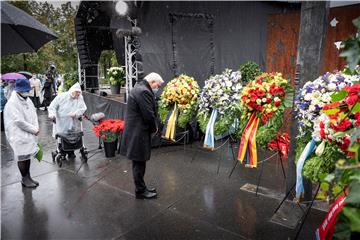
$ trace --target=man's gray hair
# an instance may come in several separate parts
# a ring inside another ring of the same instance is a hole
[[[145,80],[149,82],[150,81],[156,81],[160,83],[164,83],[164,81],[160,75],[157,73],[153,72],[149,74],[144,77]]]

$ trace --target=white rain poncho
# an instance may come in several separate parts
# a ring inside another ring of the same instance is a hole
[[[51,103],[48,109],[49,118],[56,117],[56,122],[53,126],[53,138],[58,133],[67,133],[70,131],[80,131],[80,122],[77,118],[81,117],[87,108],[82,95],[77,98],[73,98],[72,95],[73,92],[77,91],[81,92],[81,88],[79,83],[76,83],[66,92],[59,94]]]
[[[26,160],[37,153],[38,149],[38,139],[35,135],[39,130],[38,118],[37,115],[36,110],[30,98],[24,99],[18,95],[16,91],[13,91],[6,105],[5,104],[4,114],[5,134],[10,145],[14,152],[15,160]]]

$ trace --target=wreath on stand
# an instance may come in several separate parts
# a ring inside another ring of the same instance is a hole
[[[198,84],[193,77],[190,77],[186,75],[180,75],[169,82],[164,88],[159,101],[159,115],[161,122],[165,125],[162,133],[162,137],[169,140],[175,141],[175,133],[176,127],[182,128],[186,128],[186,126],[191,120],[195,115],[196,109],[196,105],[200,89]]]
[[[304,85],[300,90],[300,94],[296,97],[295,102],[295,110],[297,113],[296,117],[298,120],[300,136],[298,137],[304,137],[307,133],[311,133],[316,119],[320,116],[320,112],[323,106],[331,101],[331,94],[347,86],[351,86],[353,81],[355,81],[355,77],[349,75],[343,74],[341,72],[333,74],[328,72],[313,81],[307,81]],[[306,140],[310,140],[309,135]]]
[[[242,90],[242,94],[240,104],[241,116],[237,134],[240,138],[240,143],[238,155],[238,160],[242,162],[245,160],[245,166],[253,168],[253,167],[257,167],[257,146],[263,149],[274,149],[267,145],[279,135],[279,131],[282,125],[283,119],[283,114],[285,109],[292,106],[292,89],[289,83],[289,81],[283,78],[281,73],[263,73],[245,86]]]
[[[337,73],[326,73],[313,81],[306,82],[295,101],[295,109],[297,114],[299,134],[297,138],[296,160],[297,168],[296,199],[298,202],[304,191],[302,177],[303,176],[313,182],[319,182],[322,175],[332,172],[335,168],[335,162],[340,158],[345,157],[338,149],[335,143],[331,141],[325,144],[324,140],[318,145],[322,138],[320,135],[320,128],[323,124],[328,123],[328,119],[322,111],[332,100],[332,94],[342,89],[353,85],[354,81],[358,80],[356,76],[351,76],[338,71]],[[326,133],[331,135],[334,131],[330,128],[326,128]],[[313,153],[316,148],[315,154]]]
[[[214,151],[214,140],[215,136],[220,136],[230,133],[231,129],[235,129],[235,123],[239,113],[239,104],[242,86],[241,77],[241,71],[233,71],[229,69],[225,69],[223,73],[218,75],[212,76],[207,80],[205,81],[205,85],[200,95],[198,103],[198,110],[197,119],[200,126],[200,130],[205,134],[204,147]]]

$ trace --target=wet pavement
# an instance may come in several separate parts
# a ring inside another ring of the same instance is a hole
[[[200,142],[185,146],[170,146],[153,149],[152,158],[147,164],[146,178],[147,185],[157,187],[159,197],[154,200],[135,200],[131,169],[131,162],[119,155],[114,158],[105,158],[103,150],[97,151],[98,141],[91,131],[92,124],[84,120],[85,144],[89,150],[94,150],[89,156],[94,155],[82,166],[79,157],[73,161],[66,161],[61,169],[51,161],[51,153],[55,148],[55,142],[51,137],[51,125],[46,118],[46,112],[38,111],[41,129],[40,140],[44,147],[44,159],[41,163],[32,160],[31,173],[34,179],[41,183],[37,189],[23,189],[20,182],[20,174],[2,132],[1,149],[1,239],[170,239],[293,239],[295,230],[270,222],[279,199],[242,190],[240,188],[246,184],[256,184],[259,169],[248,169],[239,165],[230,178],[228,177],[233,165],[231,149],[227,143],[217,152],[207,152],[199,149]],[[269,161],[265,163],[261,186],[281,194],[284,192],[284,182],[280,165],[277,161]],[[315,230],[325,216],[323,212],[313,208],[298,239],[313,239]],[[221,160],[218,172],[219,157]]]

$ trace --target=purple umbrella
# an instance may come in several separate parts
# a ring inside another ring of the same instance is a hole
[[[27,79],[24,75],[17,73],[8,73],[1,75],[1,80],[7,81],[19,79]]]
[[[18,73],[24,76],[28,79],[31,79],[32,78],[32,74],[30,72],[24,71],[19,71]]]

